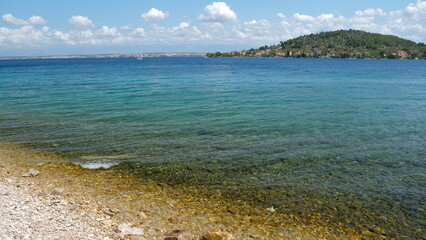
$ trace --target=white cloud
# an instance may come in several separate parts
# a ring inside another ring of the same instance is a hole
[[[127,31],[132,30],[132,26],[130,25],[124,25],[119,28],[122,30]]]
[[[274,36],[273,31],[273,24],[270,22],[266,20],[251,20],[253,21],[245,22],[241,25],[233,27],[233,30],[237,37],[243,40],[250,39],[250,40],[261,41],[270,42],[278,39]]]
[[[315,18],[311,16],[307,15],[299,14],[300,13],[295,13],[293,16],[294,19],[299,22],[314,22],[315,20]]]
[[[360,10],[355,12],[355,16],[360,17],[367,17],[382,16],[380,17],[386,16],[386,13],[381,9],[380,8],[374,9],[368,8],[370,9]]]
[[[410,18],[409,19],[416,21],[422,21],[426,20],[426,1],[422,1],[418,0],[414,3],[412,3],[407,6],[405,10],[406,15]]]
[[[6,14],[2,16],[2,18],[3,22],[14,25],[18,26],[33,25],[44,25],[48,22],[40,16],[32,16],[26,20],[28,21],[17,18],[11,14]]]
[[[413,1],[404,8],[393,11],[385,11],[379,8],[354,11],[351,16],[344,16],[334,13],[323,13],[315,16],[299,13],[286,15],[279,13],[267,19],[258,19],[242,22],[237,22],[237,16],[225,2],[215,2],[205,7],[205,13],[199,16],[198,25],[192,25],[189,18],[172,27],[158,25],[157,21],[167,18],[168,14],[154,8],[140,16],[145,20],[152,23],[149,27],[145,28],[128,25],[114,27],[100,24],[98,28],[88,17],[80,16],[72,16],[68,22],[77,28],[67,31],[48,28],[46,20],[39,16],[33,16],[25,20],[19,19],[10,14],[5,14],[2,18],[4,22],[16,26],[0,27],[0,48],[10,48],[58,46],[70,45],[74,46],[89,45],[103,46],[126,45],[188,45],[212,43],[219,44],[239,44],[257,46],[273,44],[302,35],[324,31],[331,31],[341,29],[356,29],[387,34],[392,34],[417,41],[426,42],[426,0]],[[235,22],[228,26],[225,22]]]
[[[103,36],[107,36],[114,37],[119,35],[118,30],[117,32],[117,28],[114,27],[102,26],[98,31],[99,34]]]
[[[142,28],[137,28],[133,30],[132,35],[136,37],[144,37],[145,35],[145,30]]]
[[[53,31],[51,35],[52,39],[55,40],[59,40],[59,42],[62,42],[68,45],[75,45],[76,43],[72,40],[72,36],[68,33],[64,33],[60,31]]]
[[[47,24],[47,21],[40,16],[33,16],[29,18],[28,21],[30,24],[35,25],[43,25]]]
[[[3,21],[6,23],[19,26],[23,25],[27,25],[30,24],[26,21],[21,19],[19,19],[15,17],[11,14],[6,14],[2,16]]]
[[[36,29],[32,26],[22,26],[16,29],[0,28],[0,46],[10,46],[29,47],[47,45],[50,43],[50,40],[46,33],[43,29],[41,30]]]
[[[68,23],[75,27],[82,28],[94,28],[95,26],[91,20],[87,17],[78,15],[79,16],[73,16],[69,19]]]
[[[149,22],[156,22],[164,19],[168,17],[169,14],[166,12],[164,12],[155,8],[151,8],[148,12],[142,14],[141,17],[144,21]]]
[[[201,24],[202,28],[206,30],[207,31],[216,32],[220,31],[224,29],[224,25],[222,23],[218,22],[202,22]]]
[[[279,13],[275,16],[281,19],[284,19],[285,17],[286,16],[282,13]]]
[[[152,30],[146,33],[147,38],[146,39],[151,42],[160,42],[170,44],[183,43],[187,43],[188,41],[195,42],[202,41],[202,40],[210,38],[210,35],[204,33],[194,26],[192,26],[187,22],[181,22],[178,26],[170,27],[166,27],[154,25],[152,26]]]
[[[237,16],[235,12],[231,10],[229,6],[226,3],[222,2],[213,2],[212,4],[208,5],[203,9],[206,13],[206,15],[201,15],[199,16],[199,20],[203,21],[212,22],[234,22],[237,20]]]
[[[86,30],[81,31],[78,33],[82,36],[80,37],[86,38],[90,38],[94,36],[94,34],[92,30],[88,29]]]

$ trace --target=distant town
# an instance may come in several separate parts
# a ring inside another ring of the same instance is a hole
[[[203,57],[207,54],[203,53],[129,53],[125,54],[102,54],[80,55],[62,55],[40,56],[24,56],[12,57],[14,56],[6,57],[0,57],[0,60],[23,59],[67,59],[90,58],[132,58],[132,57],[136,58],[140,58],[161,57]]]
[[[257,49],[241,50],[225,52],[207,53],[206,57],[276,57],[299,58],[362,58],[385,59],[426,59],[426,44],[416,42],[391,35],[386,35],[350,29],[351,30],[342,30],[306,35],[280,42],[279,44],[261,46]]]

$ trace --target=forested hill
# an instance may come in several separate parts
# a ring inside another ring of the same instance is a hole
[[[340,30],[338,31],[324,32],[316,34],[312,34],[299,37],[285,41],[281,41],[279,44],[268,46],[266,45],[256,49],[233,51],[225,53],[216,52],[207,54],[208,57],[285,57],[308,58],[387,58],[394,59],[398,58],[409,59],[426,59],[426,44],[422,43],[418,43],[395,36],[373,33],[357,30]]]

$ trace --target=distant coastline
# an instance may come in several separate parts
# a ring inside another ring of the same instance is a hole
[[[10,56],[0,57],[0,60],[4,60],[27,59],[72,59],[95,58],[132,58],[132,57],[136,58],[140,56],[140,53],[127,53],[125,54],[101,54],[79,55],[80,54],[72,55],[62,55],[40,56]],[[206,53],[196,53],[184,52],[182,53],[142,53],[142,57],[202,57],[206,56]]]
[[[241,50],[223,52],[207,53],[206,56],[214,58],[221,57],[271,57],[280,58],[284,57],[289,58],[352,58],[383,59],[426,59],[426,44],[422,43],[418,43],[392,35],[386,35],[356,30],[338,30],[340,31],[324,32],[302,36],[285,41],[281,41],[279,44],[262,46],[257,49]]]

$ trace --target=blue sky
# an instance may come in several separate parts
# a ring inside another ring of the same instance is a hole
[[[290,1],[266,0],[262,1],[248,0],[243,1],[231,0],[220,1],[190,0],[171,1],[137,0],[77,0],[71,1],[35,0],[1,0],[0,5],[0,56],[109,53],[124,52],[179,52],[190,51],[194,52],[221,51],[249,48],[267,44],[272,44],[305,34],[349,28],[396,35],[416,41],[426,42],[426,0],[377,0],[373,1],[309,0]]]

